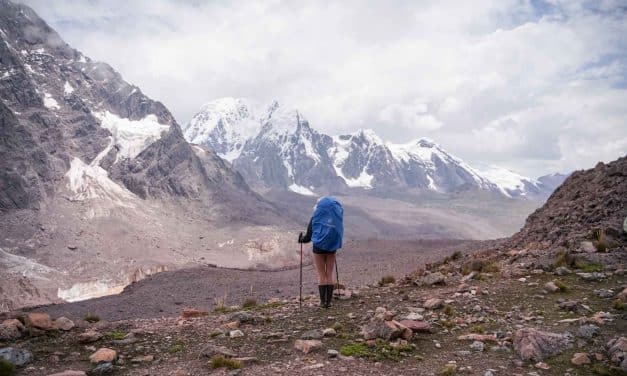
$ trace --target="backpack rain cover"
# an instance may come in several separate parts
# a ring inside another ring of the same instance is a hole
[[[334,252],[342,247],[343,229],[343,209],[341,203],[334,197],[325,196],[320,199],[315,208],[312,220],[312,242],[318,249]]]

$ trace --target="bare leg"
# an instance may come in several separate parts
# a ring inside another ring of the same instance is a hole
[[[325,265],[326,267],[325,256],[327,255],[313,253],[313,257],[315,266],[318,276],[318,285],[322,285],[326,284],[326,272]]]
[[[326,255],[327,256],[325,262],[325,284],[332,285],[334,284],[333,279],[333,275],[335,263],[335,253],[331,253]]]

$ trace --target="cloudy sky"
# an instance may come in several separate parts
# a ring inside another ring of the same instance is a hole
[[[419,137],[431,137],[454,154],[472,163],[496,164],[532,176],[593,166],[598,160],[609,161],[627,153],[627,1],[530,0],[416,1],[296,1],[68,0],[64,1],[22,0],[36,10],[70,44],[92,58],[107,62],[150,96],[165,103],[181,124],[185,124],[204,102],[223,96],[245,97],[263,103],[275,99],[299,109],[316,129],[335,134],[371,127],[385,139],[403,143]]]

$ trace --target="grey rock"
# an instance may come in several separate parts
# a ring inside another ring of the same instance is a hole
[[[614,297],[615,293],[613,290],[607,289],[596,289],[598,290],[594,290],[594,294],[599,297],[602,298],[610,298]]]
[[[318,329],[313,329],[315,330],[311,330],[307,331],[301,335],[301,339],[310,340],[314,339],[315,340],[323,339],[324,335],[323,331]]]
[[[260,322],[262,319],[258,317],[251,314],[247,312],[239,311],[241,312],[236,312],[231,315],[230,317],[230,321],[237,321],[244,324],[256,324]]]
[[[599,334],[600,329],[599,327],[595,325],[590,324],[588,325],[583,325],[579,327],[577,334],[578,337],[583,338],[587,340],[591,339]]]
[[[100,363],[92,369],[86,373],[90,376],[104,375],[111,374],[114,372],[114,367],[112,363],[108,362],[102,362],[104,363]]]
[[[570,335],[547,332],[531,328],[524,328],[516,331],[513,340],[513,346],[523,360],[529,360],[540,361],[547,357],[560,353],[572,345],[572,340]]]
[[[430,273],[415,280],[414,283],[421,286],[424,285],[426,286],[435,285],[445,284],[445,280],[446,278],[443,274],[439,272],[434,272],[436,273]]]
[[[555,269],[554,273],[559,276],[564,276],[570,274],[572,271],[569,269],[565,267],[562,266]]]
[[[585,281],[591,282],[600,281],[606,278],[608,276],[604,273],[600,272],[592,272],[590,273],[577,273],[577,275],[583,279]]]
[[[485,348],[485,344],[483,342],[479,341],[474,341],[470,346],[471,349],[478,352],[483,352]]]
[[[333,349],[329,349],[327,352],[328,357],[330,358],[334,358],[338,357],[339,353],[338,351]]]
[[[205,356],[210,358],[216,355],[221,355],[228,358],[232,358],[237,356],[237,353],[223,346],[219,346],[214,344],[209,344],[201,351],[201,355]]]
[[[13,365],[20,367],[25,365],[29,363],[33,360],[33,354],[29,351],[25,349],[22,349],[14,347],[7,347],[3,348],[0,348],[0,357],[3,358]]]

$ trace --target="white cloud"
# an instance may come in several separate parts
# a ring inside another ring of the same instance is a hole
[[[187,122],[202,103],[220,96],[244,96],[264,103],[276,98],[300,108],[315,127],[334,134],[370,126],[387,139],[399,142],[422,136],[433,138],[456,154],[470,161],[497,163],[526,174],[536,175],[558,169],[562,171],[593,166],[597,160],[612,160],[627,151],[627,38],[627,12],[618,1],[593,2],[564,0],[541,1],[507,0],[392,2],[360,1],[326,2],[241,1],[227,2],[157,0],[145,1],[100,0],[51,2],[47,0],[27,0],[69,43],[93,58],[108,62],[149,95],[165,103],[181,123]]]

